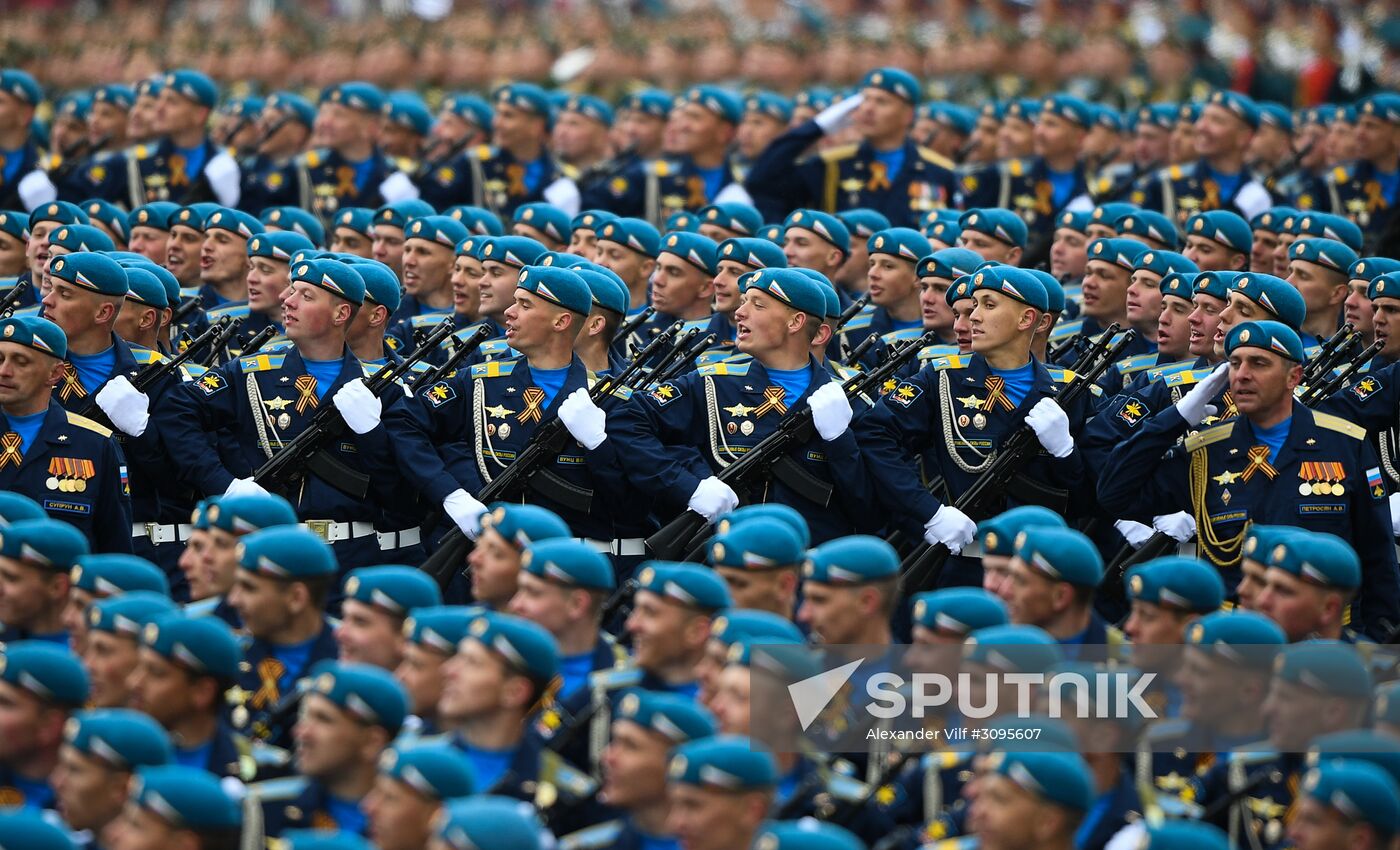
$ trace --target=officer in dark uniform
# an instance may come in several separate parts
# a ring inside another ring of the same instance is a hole
[[[377,142],[385,96],[378,88],[366,82],[346,82],[328,88],[322,95],[315,123],[316,137],[326,145],[307,152],[297,159],[298,179],[309,187],[311,210],[328,223],[342,207],[361,207],[378,208],[387,203],[417,197],[417,191],[411,182],[379,148]]]
[[[27,710],[16,711],[16,716],[23,719],[0,744],[0,796],[6,807],[20,807],[38,812],[53,809],[57,803],[49,780],[58,760],[63,731],[70,714],[85,705],[89,690],[87,675],[78,661],[67,649],[40,641],[19,641],[6,644],[0,671],[0,696],[7,705],[20,706]]]
[[[798,207],[810,207],[833,213],[855,207],[873,209],[885,215],[893,227],[917,227],[921,216],[935,208],[951,206],[956,189],[952,162],[926,148],[918,147],[908,136],[920,96],[920,87],[915,77],[897,68],[880,68],[867,73],[860,83],[861,94],[842,101],[774,140],[752,165],[745,186],[770,221]],[[807,159],[799,159],[815,142],[853,120],[862,141],[858,144],[833,147]]]
[[[311,208],[311,187],[300,182],[304,173],[296,167],[296,157],[303,152],[315,121],[316,110],[303,96],[287,91],[278,91],[269,96],[256,120],[257,142],[240,164],[242,183],[239,205],[241,209],[256,215],[269,206],[295,206]]]

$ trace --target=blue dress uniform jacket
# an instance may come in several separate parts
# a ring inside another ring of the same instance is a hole
[[[661,228],[671,214],[682,211],[694,212],[714,201],[700,170],[688,155],[647,160],[636,160],[606,180],[594,180],[581,194],[581,205],[584,209],[602,208],[622,217],[642,218]],[[731,155],[720,166],[722,176],[717,192],[729,184],[743,184],[743,172],[738,162]]]
[[[250,789],[258,798],[263,810],[264,832],[268,840],[267,847],[279,846],[272,842],[288,831],[301,829],[324,830],[346,829],[350,825],[342,825],[335,820],[329,807],[331,799],[329,792],[323,783],[317,780],[300,776],[292,776],[256,784]],[[356,832],[363,835],[368,823]]]
[[[1324,177],[1324,195],[1316,199],[1318,208],[1352,219],[1364,232],[1367,253],[1377,250],[1379,241],[1393,218],[1395,207],[1400,198],[1394,195],[1387,197],[1372,163],[1364,160],[1333,168]]]
[[[1241,416],[1190,435],[1180,447],[1173,446],[1188,431],[1187,423],[1174,408],[1165,409],[1137,428],[1137,433],[1110,454],[1099,483],[1099,502],[1108,515],[1148,522],[1155,516],[1185,509],[1194,515],[1198,528],[1198,553],[1221,570],[1227,588],[1237,584],[1242,545],[1248,522],[1285,525],[1336,534],[1354,545],[1364,567],[1353,622],[1371,636],[1384,636],[1400,616],[1400,571],[1397,567],[1387,501],[1377,459],[1361,426],[1332,415],[1312,411],[1295,401],[1289,433],[1276,458],[1270,463],[1248,419]]]
[[[1161,212],[1182,227],[1191,215],[1217,209],[1232,210],[1248,221],[1272,205],[1271,196],[1261,183],[1246,172],[1235,192],[1227,197],[1222,195],[1218,183],[1209,176],[1209,168],[1202,159],[1192,163],[1169,166],[1140,180],[1130,195],[1130,201],[1140,207]]]
[[[1105,401],[1077,438],[1092,472],[1100,472],[1112,451],[1153,415],[1178,401],[1196,383],[1208,376],[1216,367],[1201,358],[1187,368],[1149,369],[1139,375],[1121,392]],[[1202,424],[1210,425],[1236,418],[1238,412],[1229,390],[1225,389],[1211,401],[1217,412]]]
[[[125,176],[112,175],[111,179],[124,184],[126,191],[126,203],[132,208],[156,201],[170,201],[184,205],[217,199],[203,173],[190,174],[186,159],[167,138],[153,145],[138,145],[126,150]],[[202,142],[204,166],[222,151],[207,137]]]
[[[1058,214],[1083,195],[1087,206],[1088,183],[1082,163],[1076,163],[1071,188],[1060,204],[1056,204],[1049,169],[1041,157],[1031,157],[1024,159],[1016,158],[999,161],[962,176],[959,182],[963,200],[962,206],[967,209],[998,207],[1013,210],[1025,221],[1030,237],[1021,265],[1030,268],[1047,257]]]
[[[547,200],[543,191],[560,179],[572,179],[575,172],[572,168],[545,154],[543,172],[534,188],[525,183],[527,164],[518,162],[509,151],[489,145],[479,145],[460,153],[416,181],[421,199],[441,210],[454,205],[465,204],[486,207],[507,222],[511,219],[516,208],[523,204]]]
[[[118,205],[128,205],[131,199],[127,179],[127,150],[114,151],[103,151],[90,155],[80,162],[65,164],[57,153],[50,155],[44,165],[56,190],[58,199],[75,203],[91,199],[102,199]]]
[[[870,368],[879,363],[881,353],[893,345],[920,337],[924,332],[921,323],[911,328],[896,328],[896,321],[885,308],[877,305],[869,305],[849,320],[835,338],[838,352],[854,351],[872,334],[879,338],[864,354],[861,362]]]
[[[289,669],[284,661],[275,656],[275,646],[264,640],[250,638],[245,642],[243,659],[239,664],[239,676],[235,686],[228,691],[227,698],[231,706],[230,721],[234,729],[254,740],[285,748],[292,747],[291,732],[295,717],[294,711],[285,717],[273,717],[273,711],[287,696],[295,691],[297,683],[320,661],[337,658],[338,650],[331,621],[326,620],[320,633],[313,639],[304,664],[300,669]]]
[[[804,159],[803,154],[823,137],[822,129],[812,120],[781,134],[757,157],[744,184],[767,221],[780,221],[793,209],[805,207],[833,213],[852,208],[871,208],[885,215],[893,226],[918,228],[925,212],[951,206],[957,185],[951,161],[906,139],[903,164],[898,173],[889,176],[869,142],[829,148]]]
[[[790,405],[783,405],[783,395],[758,360],[716,363],[636,394],[608,420],[609,439],[601,448],[612,445],[633,482],[644,492],[661,500],[656,512],[673,515],[683,510],[698,483],[726,467],[773,432],[789,410],[802,410],[812,392],[830,381],[830,374],[813,358],[809,358],[810,381],[805,391]],[[814,544],[882,524],[874,512],[872,488],[852,430],[829,443],[816,436],[788,451],[787,473],[778,469],[751,494],[738,494],[755,502],[777,502],[796,508],[808,522]]]
[[[1317,405],[1316,409],[1339,416],[1366,429],[1372,445],[1376,448],[1388,492],[1396,492],[1400,487],[1400,467],[1396,467],[1400,454],[1397,450],[1397,412],[1400,408],[1400,364],[1392,363],[1361,376]]]
[[[239,208],[255,216],[259,216],[264,209],[276,206],[292,206],[311,209],[312,193],[308,170],[299,167],[296,157],[277,159],[259,154],[245,158],[240,164],[242,179],[239,203]]]
[[[395,164],[377,148],[371,153],[369,166],[362,176],[359,172],[360,163],[352,163],[334,149],[321,148],[306,152],[297,160],[298,182],[304,182],[310,192],[310,209],[329,222],[340,208],[361,207],[376,209],[385,203],[379,189],[380,185],[397,170]]]
[[[1232,821],[1237,811],[1244,819],[1244,830],[1253,836],[1242,835],[1238,846],[1280,850],[1294,846],[1286,837],[1286,829],[1308,768],[1303,754],[1287,753],[1263,762],[1235,763],[1227,756],[1218,759],[1204,774],[1191,781],[1188,793],[1197,804],[1208,807],[1215,801],[1225,798],[1243,778],[1261,776],[1263,781],[1227,810]],[[1223,817],[1217,825],[1223,828],[1227,825]]]
[[[18,435],[12,437],[8,419],[0,412],[0,488],[27,495],[41,505],[52,518],[68,522],[86,535],[92,552],[132,553],[131,510],[125,458],[111,431],[91,420],[64,410],[57,400],[52,398],[40,429],[26,453],[21,454]]]
[[[37,812],[56,809],[56,796],[48,781],[40,782],[23,779],[10,768],[6,766],[0,766],[0,809],[24,808]]]
[[[18,190],[19,184],[23,177],[39,166],[43,153],[32,138],[28,138],[18,152],[20,163],[13,171],[6,167],[5,157],[0,157],[0,209],[23,210],[25,207],[19,196]],[[12,174],[13,178],[7,181],[4,176],[6,172]]]

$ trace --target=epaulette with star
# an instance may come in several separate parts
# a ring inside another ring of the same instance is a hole
[[[849,159],[855,156],[859,149],[859,145],[855,144],[846,144],[825,149],[819,152],[818,156],[825,162],[837,162]]]

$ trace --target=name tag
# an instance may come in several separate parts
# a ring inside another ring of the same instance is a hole
[[[1345,514],[1348,506],[1344,503],[1307,503],[1298,505],[1297,512],[1299,515],[1338,514]]]
[[[1242,511],[1229,511],[1211,515],[1210,519],[1212,523],[1222,523],[1242,521],[1247,517],[1247,512]]]
[[[45,510],[54,511],[84,515],[90,515],[92,508],[90,504],[59,500],[47,499],[42,503]]]

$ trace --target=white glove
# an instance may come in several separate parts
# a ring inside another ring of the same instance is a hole
[[[824,133],[828,135],[841,129],[850,123],[852,114],[860,105],[863,101],[863,95],[857,94],[846,98],[826,108],[816,115],[813,120],[817,123]]]
[[[853,411],[848,398],[841,384],[833,381],[821,386],[809,396],[808,403],[812,411],[814,425],[823,440],[829,442],[838,439],[848,428],[853,416]]]
[[[1139,548],[1153,535],[1153,528],[1138,522],[1129,520],[1118,520],[1113,525],[1134,549]]]
[[[443,505],[446,512],[470,540],[476,541],[481,532],[481,518],[487,511],[487,506],[462,489],[456,489],[444,499]]]
[[[1400,536],[1400,492],[1389,495],[1389,503],[1393,532],[1396,536]]]
[[[738,506],[739,498],[729,485],[713,475],[699,482],[688,503],[689,509],[704,516],[712,522],[719,516],[730,512]]]
[[[362,435],[374,430],[380,424],[382,413],[382,401],[366,387],[363,378],[355,378],[342,386],[332,397],[332,402],[349,427],[355,434]]]
[[[149,421],[149,397],[136,389],[126,376],[119,375],[109,380],[106,384],[95,396],[95,401],[117,429],[126,434],[135,437],[141,436],[146,429]]]
[[[225,496],[257,495],[269,495],[271,494],[251,477],[249,478],[235,478],[226,489]]]
[[[409,176],[402,171],[396,171],[378,185],[381,197],[385,199],[386,203],[393,203],[405,200],[417,200],[420,196],[420,191]]]
[[[1175,406],[1182,417],[1190,426],[1197,426],[1209,415],[1213,413],[1211,402],[1229,383],[1228,364],[1222,363],[1207,377],[1190,390]]]
[[[606,426],[606,415],[592,400],[587,389],[579,388],[564,399],[556,413],[573,438],[590,450],[595,449],[607,439]]]
[[[1068,416],[1054,399],[1047,397],[1038,401],[1026,415],[1025,422],[1034,432],[1038,440],[1048,453],[1057,458],[1067,457],[1073,452],[1074,442],[1069,430]]]
[[[58,199],[58,191],[47,173],[40,169],[35,169],[21,178],[17,185],[17,192],[25,209],[32,210],[43,204],[51,202]]]
[[[976,523],[964,513],[952,505],[943,505],[926,524],[924,538],[929,544],[942,544],[952,552],[957,553],[975,539],[977,528]]]
[[[1153,520],[1153,528],[1157,531],[1168,535],[1179,543],[1187,542],[1195,536],[1197,527],[1194,518],[1186,512],[1182,511],[1170,514],[1157,516]]]

